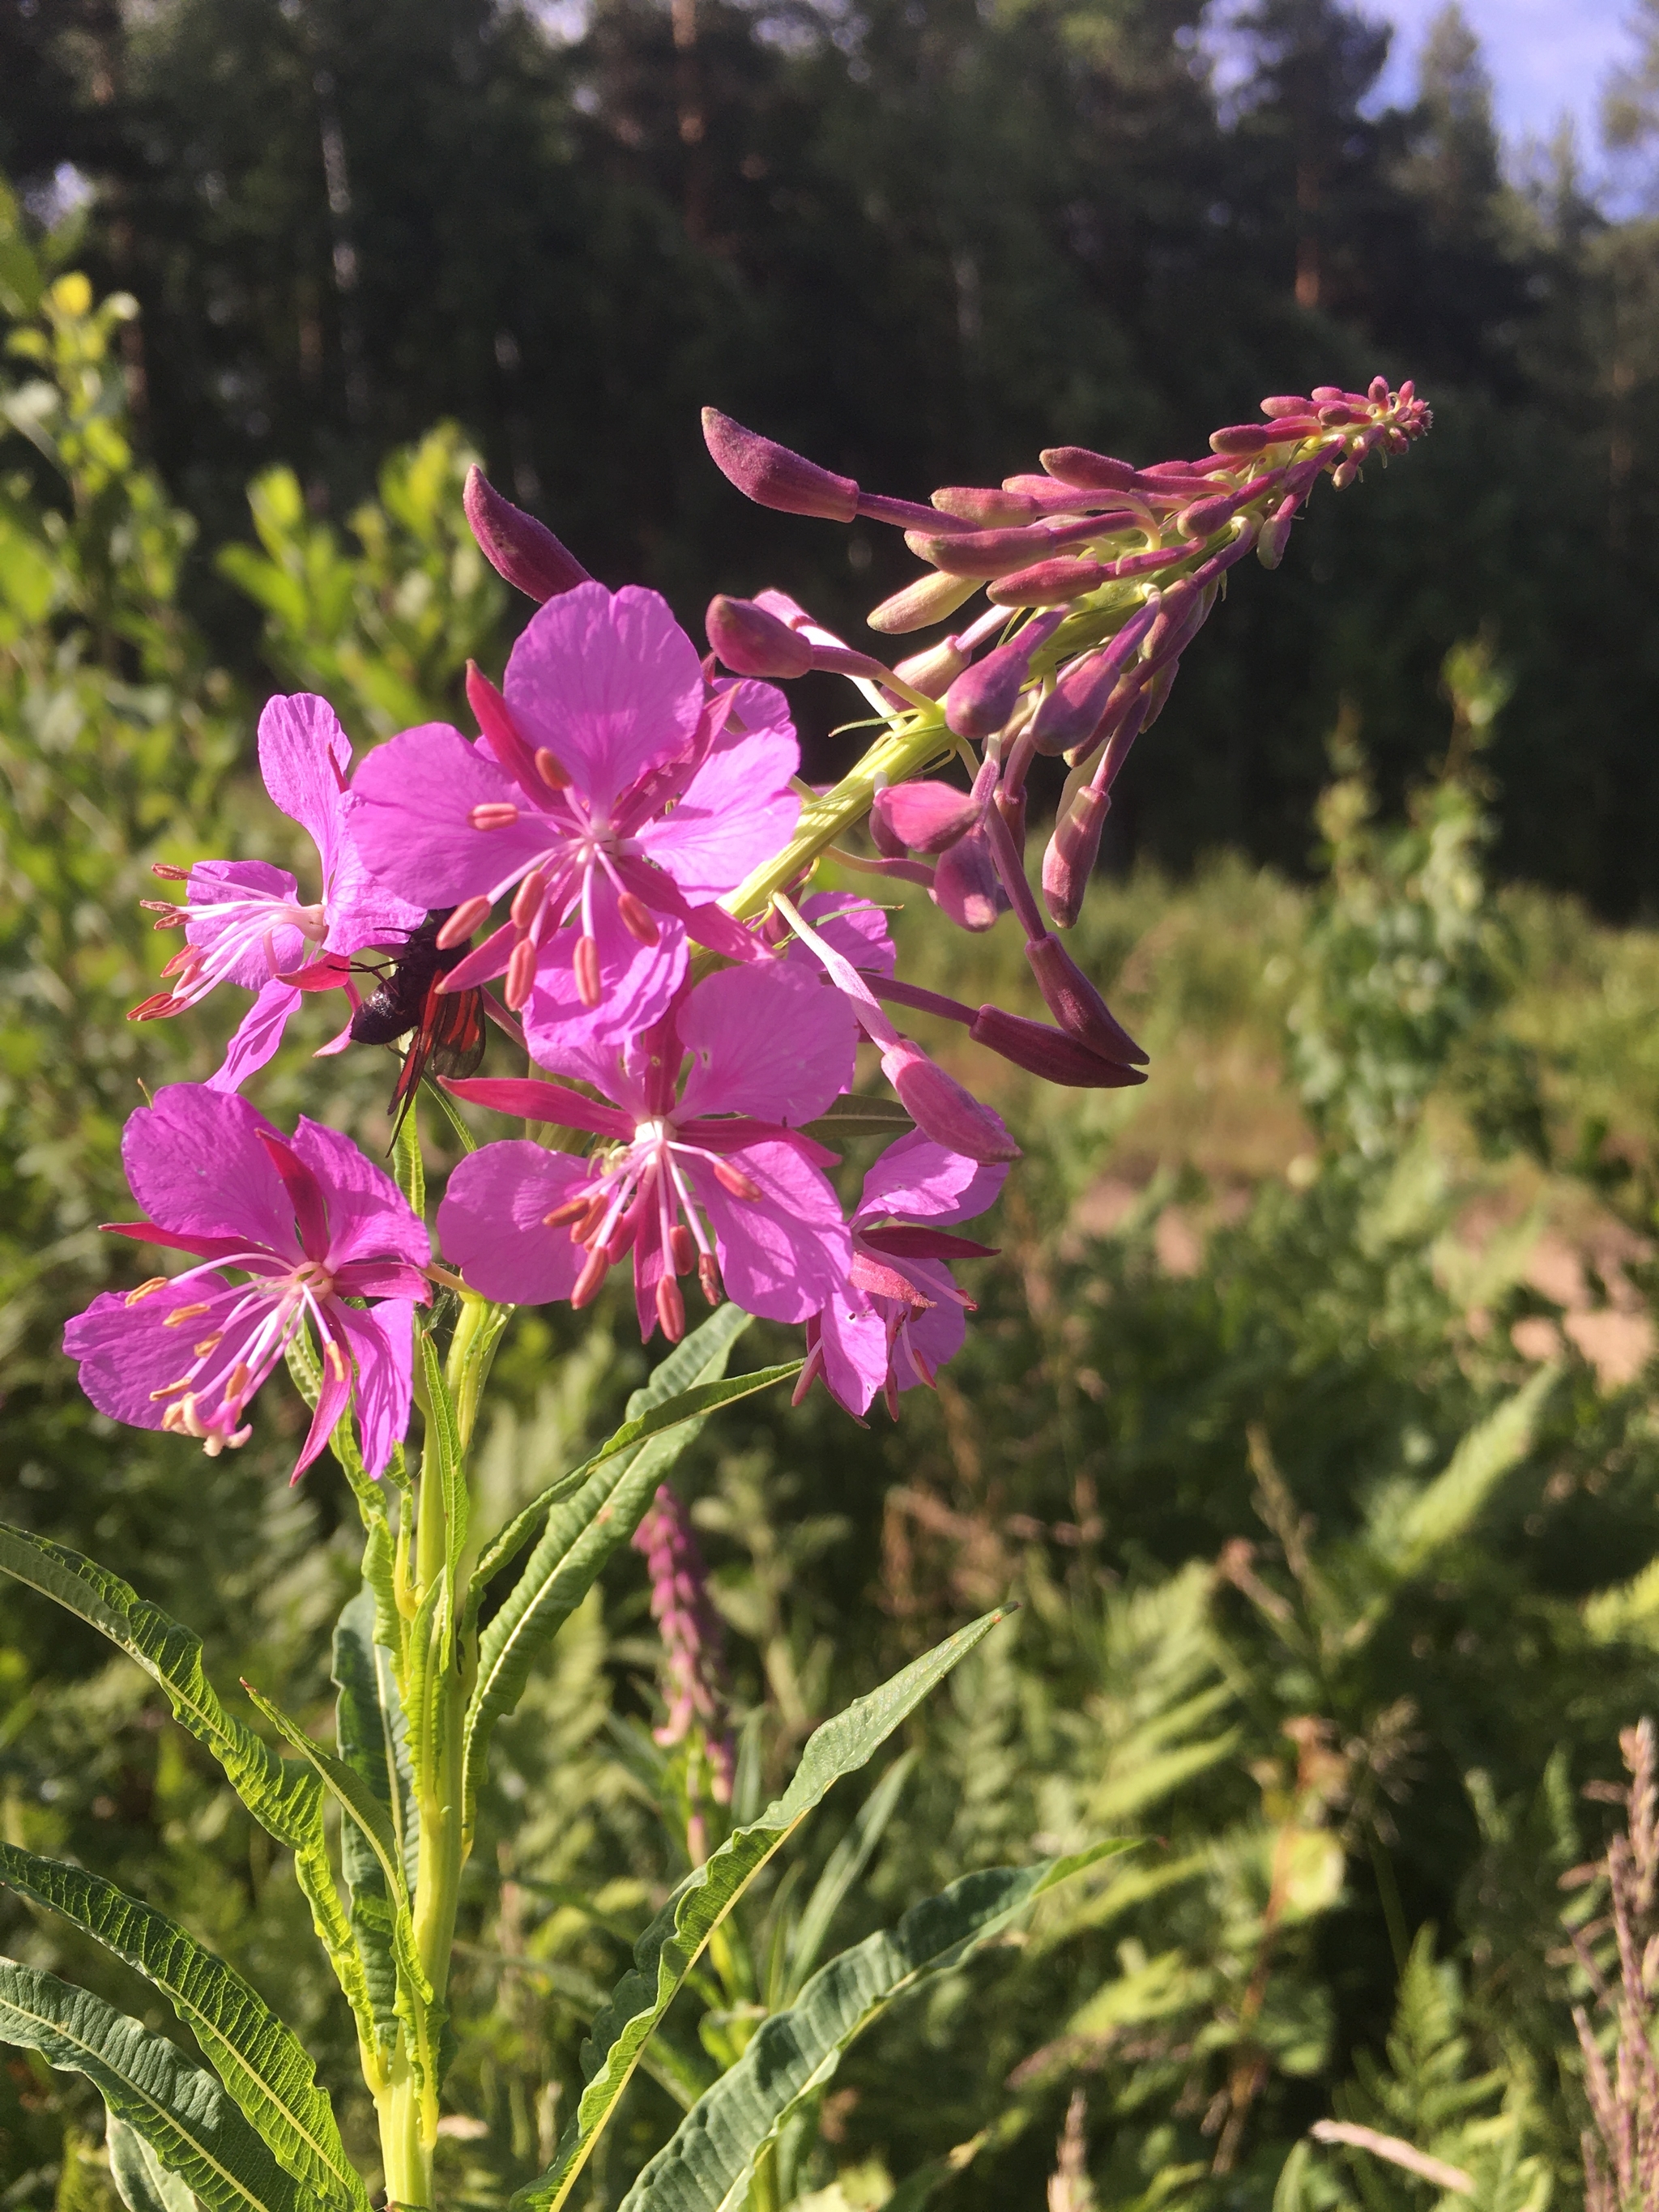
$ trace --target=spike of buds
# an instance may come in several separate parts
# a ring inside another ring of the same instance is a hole
[[[985,738],[1005,727],[1030,675],[1031,656],[1052,636],[1064,617],[1059,613],[1048,613],[1027,623],[1016,638],[996,648],[956,678],[944,696],[945,723],[956,735],[971,738]]]
[[[813,647],[800,633],[756,603],[720,594],[710,600],[706,617],[706,631],[709,643],[724,666],[740,677],[786,679],[805,675],[813,665]]]
[[[1079,919],[1087,885],[1095,867],[1109,801],[1109,794],[1090,784],[1079,790],[1060,814],[1044,854],[1042,872],[1042,888],[1045,904],[1056,927],[1069,930]]]
[[[505,498],[474,464],[469,470],[463,493],[463,507],[475,539],[488,561],[507,582],[541,605],[590,580],[589,573],[545,526]]]
[[[738,489],[756,503],[779,511],[850,523],[857,514],[860,491],[856,483],[828,471],[775,441],[750,430],[713,407],[704,407],[702,418],[705,441],[716,465]]]
[[[1125,1063],[1104,1058],[1060,1029],[1008,1012],[994,1005],[981,1006],[968,1030],[970,1038],[1041,1079],[1069,1087],[1091,1088],[1128,1087],[1146,1081],[1145,1071]]]

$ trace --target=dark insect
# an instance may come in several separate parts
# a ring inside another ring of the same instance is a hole
[[[484,1051],[483,998],[479,988],[441,995],[438,982],[466,956],[467,944],[441,951],[434,939],[453,908],[429,911],[350,1022],[350,1036],[357,1042],[389,1045],[413,1031],[387,1109],[394,1117],[394,1138],[410,1109],[423,1075],[466,1077],[477,1071]]]

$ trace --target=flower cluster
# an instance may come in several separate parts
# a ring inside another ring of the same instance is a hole
[[[402,732],[359,762],[325,701],[273,699],[260,722],[259,761],[270,796],[317,844],[317,897],[265,863],[230,860],[156,871],[186,887],[157,921],[185,939],[139,1019],[173,1014],[225,981],[257,994],[209,1085],[165,1091],[128,1128],[126,1165],[148,1219],[123,1231],[194,1255],[198,1266],[95,1303],[65,1336],[94,1401],[117,1419],[238,1445],[251,1396],[302,1329],[319,1343],[324,1380],[301,1468],[353,1402],[371,1471],[384,1468],[408,1418],[413,1310],[435,1277],[499,1303],[588,1302],[626,1259],[643,1335],[684,1334],[685,1284],[806,1332],[802,1390],[819,1379],[854,1416],[933,1379],[963,1340],[966,1298],[950,1264],[990,1255],[956,1230],[992,1205],[1018,1147],[1000,1117],[895,1024],[908,1010],[955,1022],[994,1054],[1057,1084],[1108,1088],[1144,1082],[1146,1059],[1057,936],[1076,921],[1123,759],[1164,707],[1182,656],[1246,552],[1276,566],[1294,519],[1322,473],[1340,487],[1429,427],[1423,403],[1378,379],[1364,395],[1330,389],[1263,402],[1264,422],[1217,432],[1210,456],[1143,468],[1076,447],[1045,452],[1042,474],[935,492],[930,507],[873,494],[708,410],[709,450],[729,479],[761,504],[848,522],[858,514],[901,527],[925,572],[868,618],[885,635],[953,618],[982,590],[987,609],[896,667],[848,645],[781,592],[712,602],[705,659],[655,592],[597,584],[553,535],[472,474],[465,504],[476,538],[501,574],[538,603],[497,686],[471,667],[465,690],[478,735],[435,723]],[[239,1097],[309,992],[342,990],[350,1018],[323,1051],[410,1036],[395,1103],[405,1110],[423,1076],[528,1127],[467,1156],[452,1174],[435,1221],[447,1268],[396,1186],[343,1139],[305,1121],[289,1143]],[[960,1002],[900,976],[881,908],[854,894],[811,887],[822,859],[920,885],[961,927],[981,931],[1012,913],[1046,1015]],[[807,792],[782,684],[817,668],[850,678],[883,728],[857,769],[827,793]],[[837,1106],[855,1087],[860,1041],[896,1095],[902,1134],[873,1164],[849,1214],[830,1175]],[[1063,755],[1075,772],[1033,889],[1025,866],[1026,774],[1036,755]],[[476,1078],[486,1017],[529,1063],[527,1073]],[[872,852],[842,842],[866,821]],[[965,786],[927,773],[957,760]]]
[[[694,1865],[706,1859],[708,1841],[702,1807],[705,1794],[716,1806],[730,1805],[735,1771],[735,1752],[729,1721],[723,1626],[709,1598],[707,1568],[684,1508],[672,1489],[660,1486],[630,1540],[646,1559],[650,1582],[650,1609],[663,1643],[662,1689],[666,1711],[664,1721],[653,1733],[655,1742],[665,1749],[689,1743],[686,1779],[688,1853]]]

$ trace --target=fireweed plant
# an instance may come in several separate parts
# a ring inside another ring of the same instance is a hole
[[[673,1693],[659,1741],[698,1731],[702,1774],[686,1827],[691,1870],[651,1923],[583,2047],[584,2077],[552,2163],[514,2202],[545,2212],[567,2203],[665,2009],[759,1870],[838,1778],[861,1766],[1000,1615],[974,1622],[817,1730],[782,1797],[735,1827],[713,1624],[689,1531],[660,1478],[714,1409],[780,1381],[826,1389],[855,1419],[933,1380],[962,1342],[971,1303],[953,1270],[993,1255],[963,1231],[992,1205],[1019,1149],[1005,1123],[896,1025],[911,1012],[957,1022],[975,1042],[1055,1084],[1109,1088],[1146,1081],[1145,1059],[1067,951],[1117,775],[1241,558],[1274,567],[1318,477],[1344,487],[1429,428],[1425,404],[1382,380],[1263,402],[1264,422],[1218,430],[1207,456],[1145,468],[1070,447],[998,488],[944,488],[927,507],[870,493],[709,410],[704,428],[714,461],[750,499],[793,514],[898,526],[922,573],[869,617],[882,635],[959,625],[895,666],[847,645],[780,592],[711,603],[704,658],[653,592],[605,589],[551,534],[471,473],[465,507],[479,546],[537,606],[496,685],[469,670],[476,739],[440,723],[404,731],[358,762],[329,707],[315,696],[273,699],[258,729],[266,788],[317,846],[311,878],[235,858],[156,872],[183,885],[157,918],[184,941],[137,1018],[163,1018],[224,988],[253,993],[210,1081],[165,1087],[128,1122],[123,1155],[140,1219],[112,1224],[173,1269],[94,1300],[64,1339],[92,1403],[112,1420],[172,1432],[216,1455],[246,1442],[260,1392],[283,1366],[313,1409],[295,1478],[331,1447],[366,1528],[362,1588],[337,1626],[333,1750],[244,1684],[283,1753],[229,1709],[204,1676],[197,1638],[92,1560],[17,1528],[0,1529],[0,1568],[82,1619],[148,1671],[294,1867],[356,2026],[388,2204],[433,2207],[452,1942],[491,1734],[613,1552],[634,1540],[647,1554]],[[0,2036],[90,2077],[107,2105],[112,2171],[131,2212],[365,2212],[368,2196],[308,2055],[250,1987],[167,1916],[79,1868],[0,1844],[0,1879],[84,1929],[163,1990],[208,2062],[51,1974],[0,1960]],[[863,2024],[924,1974],[955,1963],[1111,1844],[1067,1859],[974,1874],[819,1969],[730,2045],[727,2066],[628,2192],[637,2212],[771,2201],[768,2150]],[[472,1527],[466,1463],[493,1353],[516,1305],[589,1301],[628,1262],[642,1333],[668,1352],[604,1447],[486,1538]],[[389,1172],[325,1126],[278,1129],[243,1095],[310,993],[345,1002],[329,1052],[401,1030],[409,1038]],[[901,977],[880,906],[812,882],[821,860],[918,885],[969,930],[1013,914],[1046,1015],[957,1002]],[[782,683],[816,669],[848,675],[876,730],[864,758],[830,790],[806,790]],[[1024,860],[1027,772],[1036,756],[1063,756],[1073,772],[1032,890]],[[465,1150],[428,1225],[416,1103],[422,1079]],[[802,1358],[728,1380],[726,1359],[750,1315],[803,1328]],[[849,1215],[830,1176],[841,1138],[886,1138]],[[523,1132],[477,1146],[448,1095],[516,1121]],[[476,1075],[487,1022],[528,1072]],[[864,1040],[892,1095],[854,1088]]]

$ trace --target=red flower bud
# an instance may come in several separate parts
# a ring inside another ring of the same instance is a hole
[[[704,408],[702,419],[706,444],[717,466],[738,489],[757,504],[781,511],[850,523],[856,514],[860,495],[857,483],[823,468],[776,442],[751,431],[712,407]]]
[[[955,637],[948,637],[935,645],[896,663],[892,672],[915,690],[937,699],[967,665],[967,656]]]
[[[1069,930],[1078,920],[1090,878],[1095,866],[1110,799],[1106,793],[1085,784],[1059,818],[1044,854],[1042,872],[1042,887],[1045,904],[1057,927]]]
[[[1024,950],[1046,1003],[1063,1030],[1102,1057],[1132,1064],[1146,1062],[1148,1057],[1115,1019],[1093,984],[1086,978],[1066,949],[1050,934],[1028,941]]]
[[[1060,556],[1036,562],[1015,573],[1001,576],[988,586],[988,598],[995,605],[1013,607],[1050,607],[1066,605],[1112,578],[1115,571],[1111,562]]]
[[[866,619],[870,628],[884,635],[906,634],[946,618],[970,598],[978,587],[975,580],[931,571],[878,605]]]
[[[1124,489],[1133,487],[1138,472],[1131,464],[1079,447],[1062,447],[1043,450],[1038,458],[1050,476],[1068,485],[1085,489]]]
[[[738,676],[764,678],[792,678],[806,673],[813,665],[813,649],[805,638],[775,616],[752,602],[721,595],[711,599],[706,615],[706,634],[720,663]]]
[[[1127,622],[1103,651],[1073,663],[1060,678],[1054,690],[1041,702],[1027,732],[1038,752],[1058,755],[1091,734],[1107,710],[1122,671],[1154,624],[1160,603],[1155,594],[1152,602]]]
[[[550,530],[498,493],[475,463],[469,470],[463,493],[463,507],[473,536],[486,558],[504,579],[541,605],[591,579],[587,572]]]
[[[981,739],[1003,729],[1013,711],[1021,689],[1029,678],[1031,657],[1053,635],[1063,617],[1052,612],[1027,623],[1014,640],[995,648],[955,678],[944,697],[946,726],[957,736]]]
[[[1019,1149],[999,1115],[976,1099],[910,1041],[901,1037],[882,1054],[883,1067],[902,1103],[920,1129],[948,1149],[982,1162],[1009,1161],[1019,1157]]]
[[[1037,499],[1028,492],[987,488],[945,487],[932,494],[932,505],[941,513],[962,520],[980,529],[1022,525],[1036,520],[1041,511]]]
[[[1256,424],[1228,426],[1212,434],[1209,442],[1213,452],[1226,457],[1254,455],[1265,450],[1282,436],[1278,423],[1269,426]]]
[[[969,831],[980,819],[981,805],[972,795],[940,781],[927,780],[888,787],[877,793],[871,809],[872,832],[881,850],[888,850],[888,838],[895,842],[898,852],[913,851],[930,854],[941,854]]]
[[[1261,414],[1271,418],[1279,418],[1301,415],[1309,412],[1310,404],[1305,396],[1273,396],[1260,402]]]
[[[982,826],[971,830],[943,853],[936,865],[930,894],[935,904],[957,925],[976,933],[989,929],[1010,903],[997,868],[988,837]]]
[[[976,1041],[1040,1079],[1069,1087],[1108,1088],[1133,1086],[1147,1080],[1145,1070],[1102,1057],[1060,1030],[988,1004],[981,1006],[968,1032]]]

